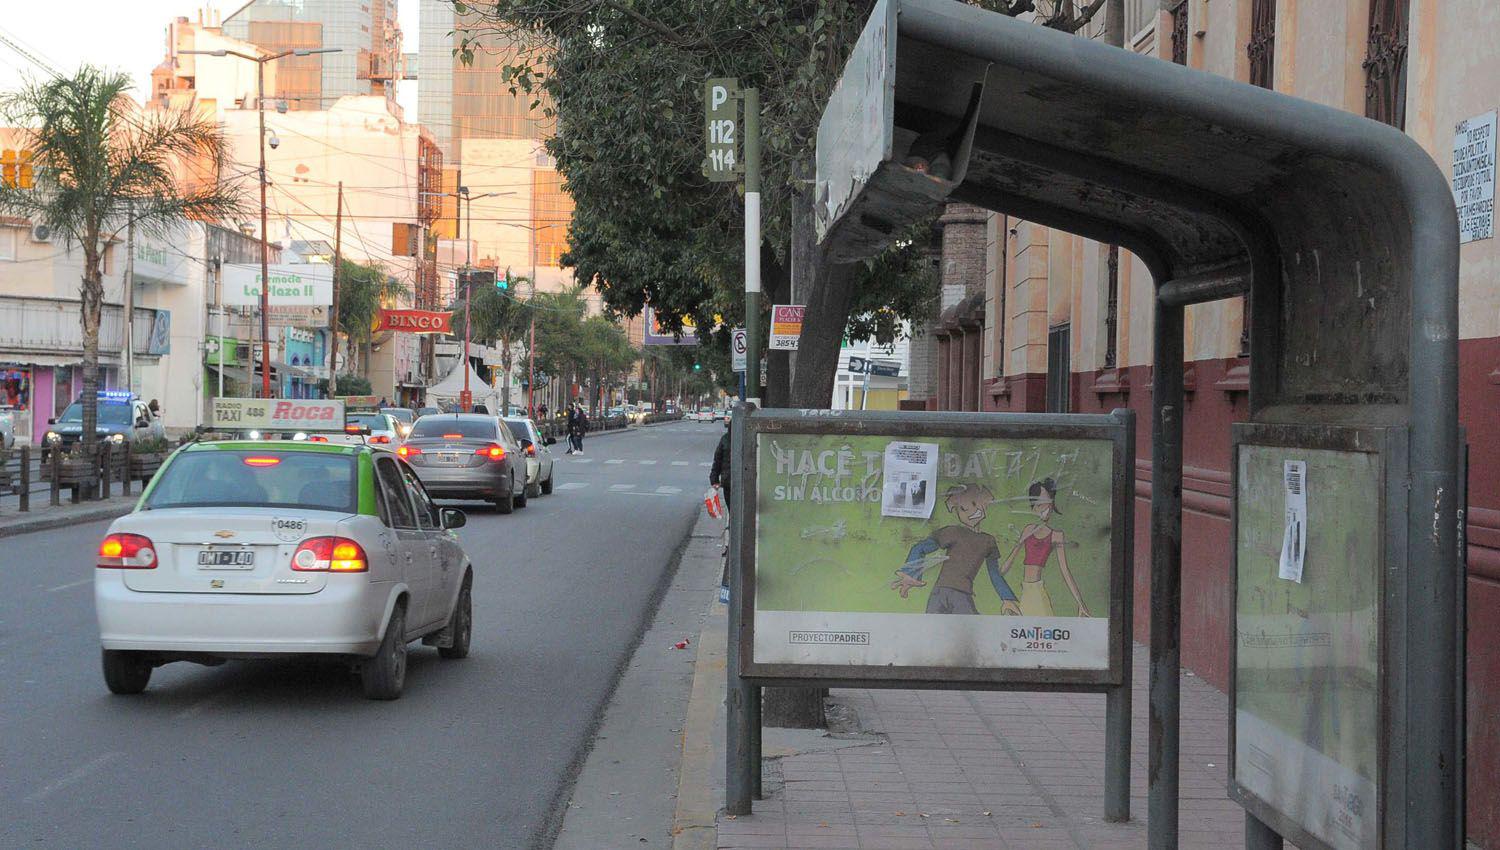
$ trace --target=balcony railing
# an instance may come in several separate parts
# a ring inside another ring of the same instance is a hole
[[[81,304],[78,300],[22,297],[0,297],[0,353],[36,353],[83,356],[83,343],[80,316]],[[123,333],[123,306],[116,304],[105,304],[102,308],[99,342],[100,354],[108,359],[117,359],[122,349]],[[156,314],[154,309],[137,307],[134,311],[132,348],[137,355],[147,355]]]

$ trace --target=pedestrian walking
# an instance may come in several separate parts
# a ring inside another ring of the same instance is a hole
[[[566,420],[565,425],[567,442],[568,446],[566,454],[570,455],[574,453],[575,449],[575,431],[577,424],[577,417],[578,413],[576,405],[569,405],[566,410]]]
[[[577,409],[577,418],[575,427],[573,433],[573,441],[577,454],[584,454],[583,446],[584,436],[588,428],[589,422],[587,414],[581,405]]]

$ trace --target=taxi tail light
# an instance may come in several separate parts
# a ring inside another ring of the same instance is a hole
[[[405,458],[422,454],[422,451],[419,447],[407,445],[402,445],[396,449],[398,456]]]
[[[534,444],[529,444],[526,448],[526,452],[528,456],[535,457],[537,453],[536,445]]]
[[[491,461],[499,461],[504,459],[506,455],[504,447],[498,444],[492,444],[476,449],[475,453],[484,458]]]
[[[312,435],[308,437],[308,442],[315,442],[324,443],[328,442],[328,438],[325,436],[316,435]]]
[[[301,543],[292,556],[291,565],[294,571],[363,572],[368,571],[368,560],[362,547],[353,540],[342,537],[325,536],[310,538]]]
[[[376,435],[369,438],[369,442],[373,444],[388,444],[391,442],[391,438],[386,435]]]
[[[126,533],[111,533],[101,542],[96,566],[102,569],[156,569],[158,565],[155,547],[150,539],[142,535]]]

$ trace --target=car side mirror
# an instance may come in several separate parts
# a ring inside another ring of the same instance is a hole
[[[46,421],[49,425],[53,425],[57,423],[57,419],[54,417],[55,418],[50,418]]]
[[[466,525],[466,515],[462,510],[451,508],[443,508],[441,514],[441,520],[443,528],[450,530],[460,528]]]
[[[557,441],[555,437],[548,436],[544,440],[544,445],[549,446],[556,445]]]

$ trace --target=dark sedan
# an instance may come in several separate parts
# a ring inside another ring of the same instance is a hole
[[[479,414],[436,414],[422,417],[415,422],[406,441],[395,450],[411,464],[429,494],[436,499],[492,501],[500,513],[510,513],[515,507],[525,507],[527,500],[527,471],[525,455],[508,428],[502,426],[496,417]]]

